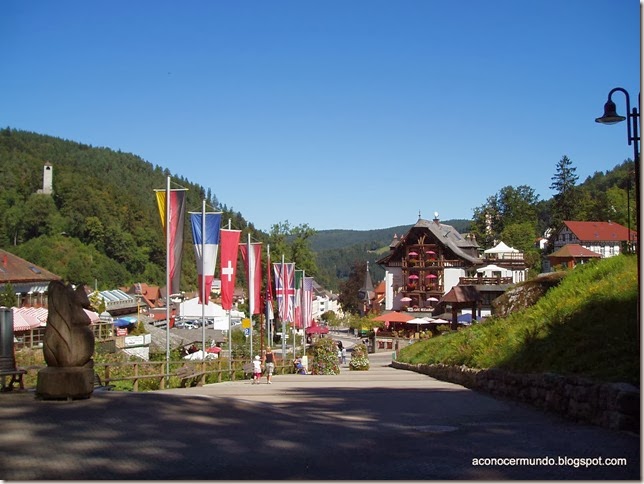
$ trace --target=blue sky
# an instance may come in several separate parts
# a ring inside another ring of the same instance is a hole
[[[549,188],[558,161],[566,154],[576,167],[580,182],[597,171],[607,171],[634,154],[627,142],[626,125],[605,126],[595,123],[610,90],[618,85],[628,90],[635,105],[640,87],[640,3],[636,0],[395,0],[286,0],[84,1],[4,0],[0,6],[0,126],[21,129],[132,153],[212,190],[218,199],[264,231],[282,221],[322,230],[335,228],[365,230],[415,223],[419,213],[429,220],[437,210],[441,219],[472,218],[472,211],[505,186],[529,185],[544,200],[554,195]],[[621,114],[626,112],[623,95],[613,97]]]

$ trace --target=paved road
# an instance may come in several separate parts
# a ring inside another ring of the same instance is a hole
[[[273,385],[253,385],[248,381],[225,383],[195,388],[135,394],[123,392],[96,392],[91,399],[71,402],[37,401],[32,393],[0,393],[0,478],[7,480],[93,480],[97,479],[210,480],[351,480],[364,479],[427,480],[640,479],[640,436],[583,425],[575,424],[517,403],[498,400],[451,383],[438,381],[424,375],[388,367],[391,354],[370,355],[372,366],[368,372],[353,372],[344,367],[338,376],[293,375],[275,376]],[[568,465],[541,465],[545,459],[601,458],[627,458],[626,466],[603,466],[575,467],[572,459]],[[473,458],[540,458],[531,465],[473,466]]]

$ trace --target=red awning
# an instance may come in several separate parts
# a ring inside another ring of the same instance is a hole
[[[375,321],[396,322],[407,322],[415,317],[406,313],[396,312],[391,312],[389,313],[385,313],[372,319]]]

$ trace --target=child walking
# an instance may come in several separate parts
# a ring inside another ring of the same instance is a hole
[[[254,357],[253,364],[253,384],[260,384],[261,372],[261,362],[260,357],[261,356],[257,355]]]

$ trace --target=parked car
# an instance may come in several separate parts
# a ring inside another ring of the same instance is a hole
[[[180,321],[175,324],[175,328],[182,329],[196,329],[197,327],[198,326],[194,325],[192,321]]]

